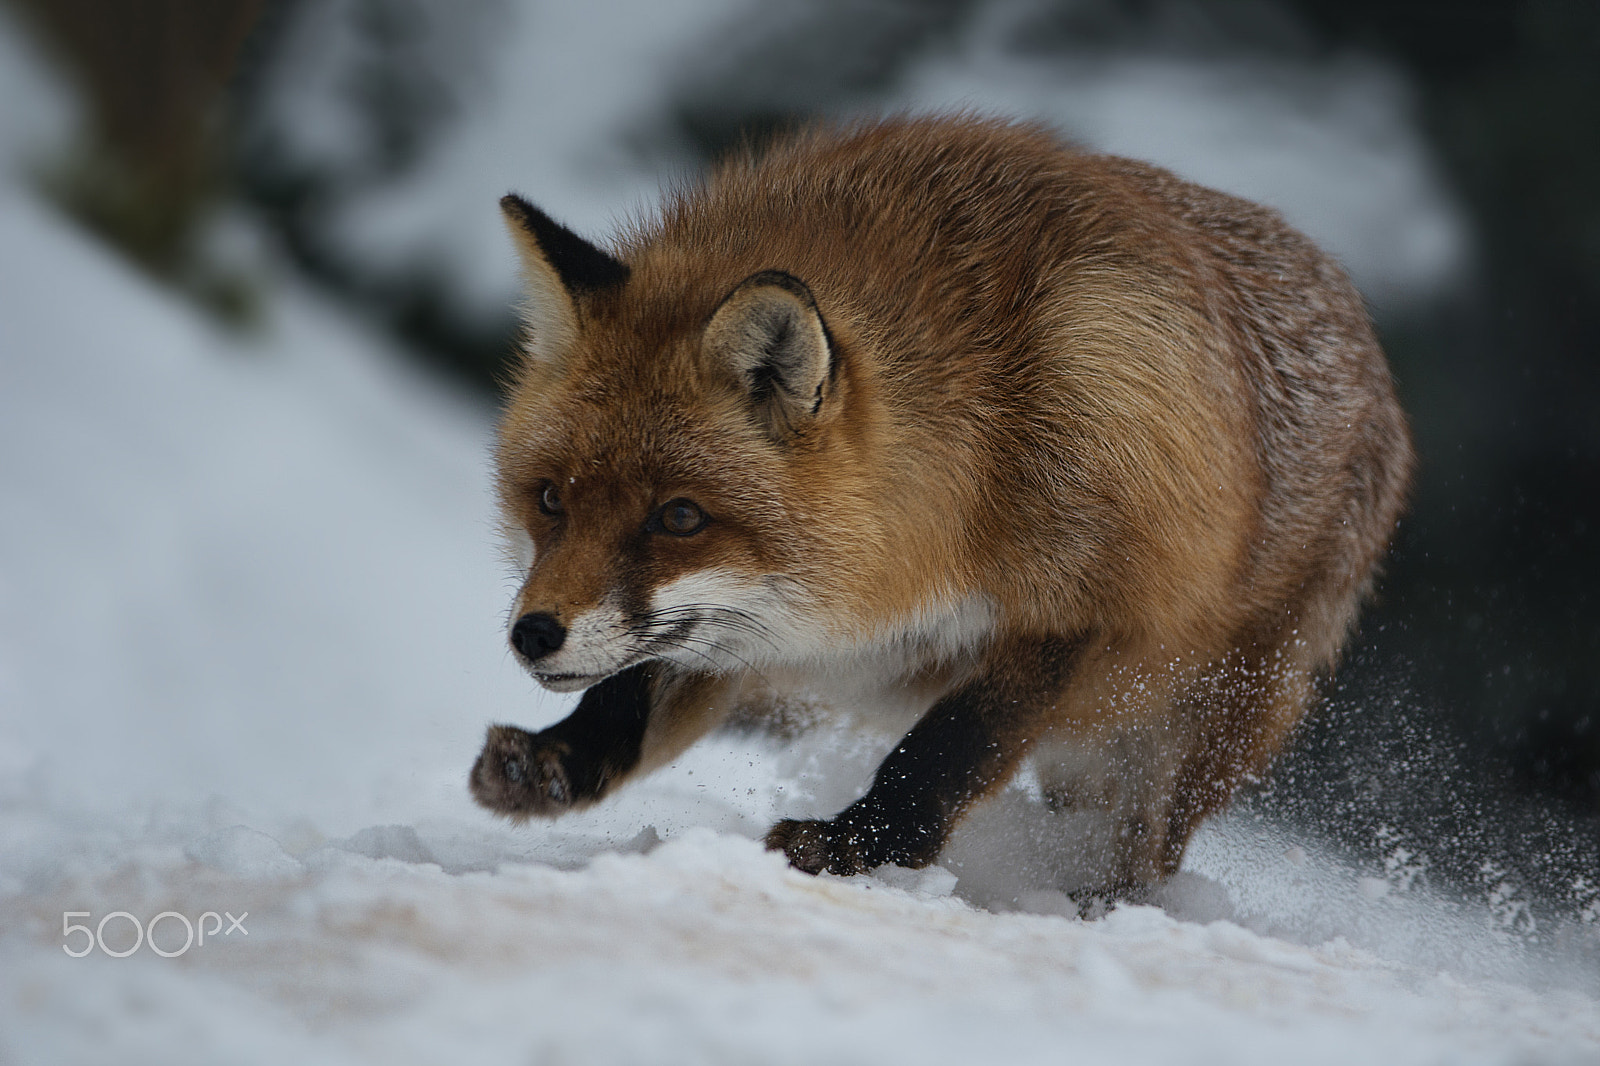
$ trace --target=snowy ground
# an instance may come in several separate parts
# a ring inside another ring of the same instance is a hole
[[[490,412],[407,370],[377,338],[287,281],[268,293],[268,320],[251,335],[229,334],[135,273],[0,174],[0,1063],[437,1062],[1040,1062],[1594,1063],[1600,1055],[1600,917],[1519,937],[1501,899],[1466,900],[1430,891],[1403,862],[1366,867],[1287,827],[1236,815],[1204,829],[1159,907],[1125,907],[1083,923],[1045,874],[1062,827],[1020,785],[974,816],[939,868],[850,879],[796,875],[755,842],[774,817],[831,813],[854,795],[893,736],[823,727],[787,746],[762,736],[720,735],[598,809],[555,824],[512,829],[471,806],[464,777],[489,721],[542,725],[565,712],[509,662],[501,631],[509,580],[495,547],[486,477]],[[0,111],[0,156],[51,123],[49,97]],[[0,98],[18,102],[21,61],[0,33]],[[185,947],[186,920],[207,937]]]

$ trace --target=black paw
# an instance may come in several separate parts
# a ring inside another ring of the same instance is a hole
[[[485,744],[470,773],[470,789],[477,802],[485,808],[520,821],[536,815],[554,816],[569,810],[576,799],[568,768],[571,752],[566,744],[512,726],[490,726]]]
[[[1152,900],[1152,885],[1130,880],[1110,881],[1098,887],[1084,887],[1067,893],[1068,897],[1076,904],[1080,918],[1084,920],[1099,920],[1121,905],[1149,904]]]
[[[817,820],[783,820],[774,825],[765,838],[765,848],[783,852],[792,867],[811,874],[826,872],[841,875],[850,875],[865,872],[872,866],[851,833],[841,828],[837,822]]]

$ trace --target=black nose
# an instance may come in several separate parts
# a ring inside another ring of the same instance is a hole
[[[513,646],[526,660],[535,661],[559,649],[564,641],[566,630],[554,616],[546,613],[530,613],[520,617],[511,629],[510,639]]]

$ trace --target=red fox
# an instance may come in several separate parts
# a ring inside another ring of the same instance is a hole
[[[1074,150],[1040,127],[965,117],[926,117],[805,132],[730,160],[602,251],[513,194],[501,200],[530,287],[523,352],[498,433],[498,495],[523,576],[508,633],[515,654],[547,689],[585,692],[572,715],[539,733],[493,725],[469,781],[481,805],[517,819],[581,808],[675,757],[760,689],[862,683],[919,699],[926,710],[881,764],[867,793],[831,819],[779,821],[765,839],[801,871],[843,873],[933,863],[961,816],[1032,757],[1051,800],[1110,816],[1116,841],[1095,888],[1132,893],[1176,871],[1193,830],[1283,746],[1345,641],[1402,509],[1413,459],[1405,419],[1360,297],[1338,265],[1268,209],[1188,183],[1152,165]]]

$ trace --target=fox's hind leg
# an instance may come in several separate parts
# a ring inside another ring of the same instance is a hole
[[[1189,838],[1202,821],[1225,806],[1241,782],[1266,771],[1274,755],[1282,749],[1315,694],[1314,671],[1304,660],[1303,646],[1291,639],[1276,647],[1251,647],[1232,653],[1186,695],[1182,709],[1198,730],[1197,740],[1178,771],[1169,812],[1161,860],[1161,874],[1166,877],[1178,870]]]
[[[1073,829],[1083,837],[1066,843],[1080,853],[1075,884],[1062,886],[1082,896],[1137,898],[1146,887],[1178,871],[1189,839],[1204,820],[1224,807],[1242,781],[1264,770],[1298,720],[1311,693],[1310,672],[1296,658],[1293,640],[1281,646],[1249,644],[1190,676],[1180,676],[1164,669],[1105,672],[1103,681],[1091,667],[1080,676],[1085,684],[1069,695],[1070,709],[1038,757],[1041,785],[1052,808],[1086,816],[1072,819]]]
[[[1187,743],[1180,723],[1145,714],[1138,722],[1103,721],[1094,727],[1052,737],[1036,761],[1045,802],[1071,831],[1060,843],[1063,881],[1060,887],[1081,898],[1136,898],[1145,886],[1163,876],[1173,798]]]
[[[593,803],[615,789],[625,778],[652,770],[672,759],[727,717],[737,684],[708,675],[690,674],[659,663],[645,663],[629,668],[587,689],[572,715],[536,734],[507,724],[491,726],[484,746],[469,775],[470,789],[481,806],[519,820],[535,815],[552,816]]]
[[[867,794],[831,820],[781,821],[766,836],[767,848],[783,851],[793,866],[810,873],[857,874],[888,862],[917,868],[935,861],[952,828],[973,802],[1007,779],[1028,749],[1048,726],[1064,686],[1082,652],[1082,640],[1038,639],[997,642],[971,677],[936,702],[883,761]]]

